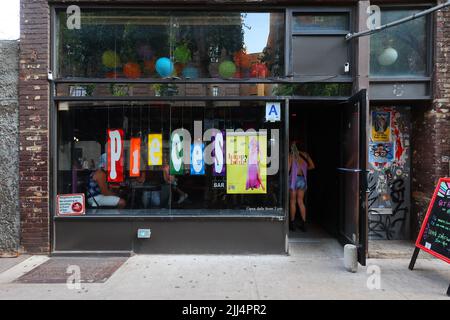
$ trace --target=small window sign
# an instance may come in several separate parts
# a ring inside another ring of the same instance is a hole
[[[75,97],[83,97],[87,96],[87,91],[85,87],[81,86],[78,86],[74,85],[76,86],[70,86],[69,88],[70,92],[70,96]]]
[[[57,216],[81,216],[86,214],[85,206],[85,194],[67,194],[63,195],[57,195]]]
[[[138,239],[149,239],[151,236],[151,229],[138,229],[137,236]]]
[[[266,105],[266,121],[269,122],[277,122],[281,120],[281,103],[279,102],[267,102]]]

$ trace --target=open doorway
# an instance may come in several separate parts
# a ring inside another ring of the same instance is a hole
[[[315,169],[309,171],[307,177],[308,188],[305,194],[306,217],[306,231],[302,227],[300,211],[297,205],[295,230],[290,232],[290,238],[338,238],[339,226],[339,183],[338,170],[340,159],[340,132],[342,109],[338,103],[328,104],[290,103],[290,140],[299,142],[297,144],[309,154],[315,165]]]

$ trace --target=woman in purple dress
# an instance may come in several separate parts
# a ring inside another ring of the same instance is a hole
[[[305,222],[306,224],[306,208],[304,202],[304,198],[307,187],[307,178],[308,170],[314,169],[315,165],[308,153],[299,150],[296,141],[291,143],[289,158],[289,174],[290,196],[290,214],[289,229],[294,232],[295,228],[294,222],[296,215],[297,203],[299,207],[301,215],[302,222],[300,227],[302,231],[306,231]]]

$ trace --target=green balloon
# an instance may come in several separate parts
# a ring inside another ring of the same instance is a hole
[[[103,65],[109,68],[117,68],[121,63],[120,58],[114,51],[108,50],[109,51],[105,51],[102,56],[102,61]]]
[[[236,68],[235,64],[231,61],[223,61],[219,66],[219,75],[224,78],[230,78],[235,74],[237,69]]]
[[[175,61],[180,63],[185,64],[191,60],[191,52],[187,45],[184,44],[179,46],[174,50],[174,55],[173,53],[174,59]]]

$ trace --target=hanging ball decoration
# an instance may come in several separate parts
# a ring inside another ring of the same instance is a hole
[[[174,66],[172,62],[169,58],[165,57],[161,57],[163,58],[159,58],[156,62],[156,70],[159,75],[164,78],[169,76],[172,75],[172,74],[174,70]]]
[[[250,57],[244,49],[240,50],[235,53],[233,58],[235,63],[237,67],[244,68],[249,68],[250,66],[251,60],[250,62]]]
[[[142,45],[137,49],[139,57],[143,59],[144,60],[150,60],[153,56],[153,52],[152,48],[148,45]]]
[[[269,71],[267,67],[264,63],[256,63],[251,66],[250,76],[253,78],[266,78],[268,75]]]
[[[236,66],[232,61],[225,61],[219,64],[219,75],[224,78],[229,78],[233,76],[236,72],[237,71]]]
[[[140,66],[136,63],[129,62],[124,65],[123,70],[124,75],[128,78],[134,79],[142,77],[141,76],[141,71]]]
[[[175,48],[173,55],[175,61],[179,63],[184,64],[188,63],[191,59],[191,52],[187,45],[185,44],[183,44]]]
[[[108,68],[116,68],[121,64],[120,59],[120,58],[114,51],[111,50],[105,51],[102,56],[102,64]]]
[[[380,65],[385,66],[389,66],[394,64],[398,59],[398,51],[391,47],[387,47],[383,52],[378,58],[378,61]]]
[[[182,75],[184,78],[195,79],[199,77],[199,73],[198,69],[194,67],[190,67],[188,66],[183,69]]]

